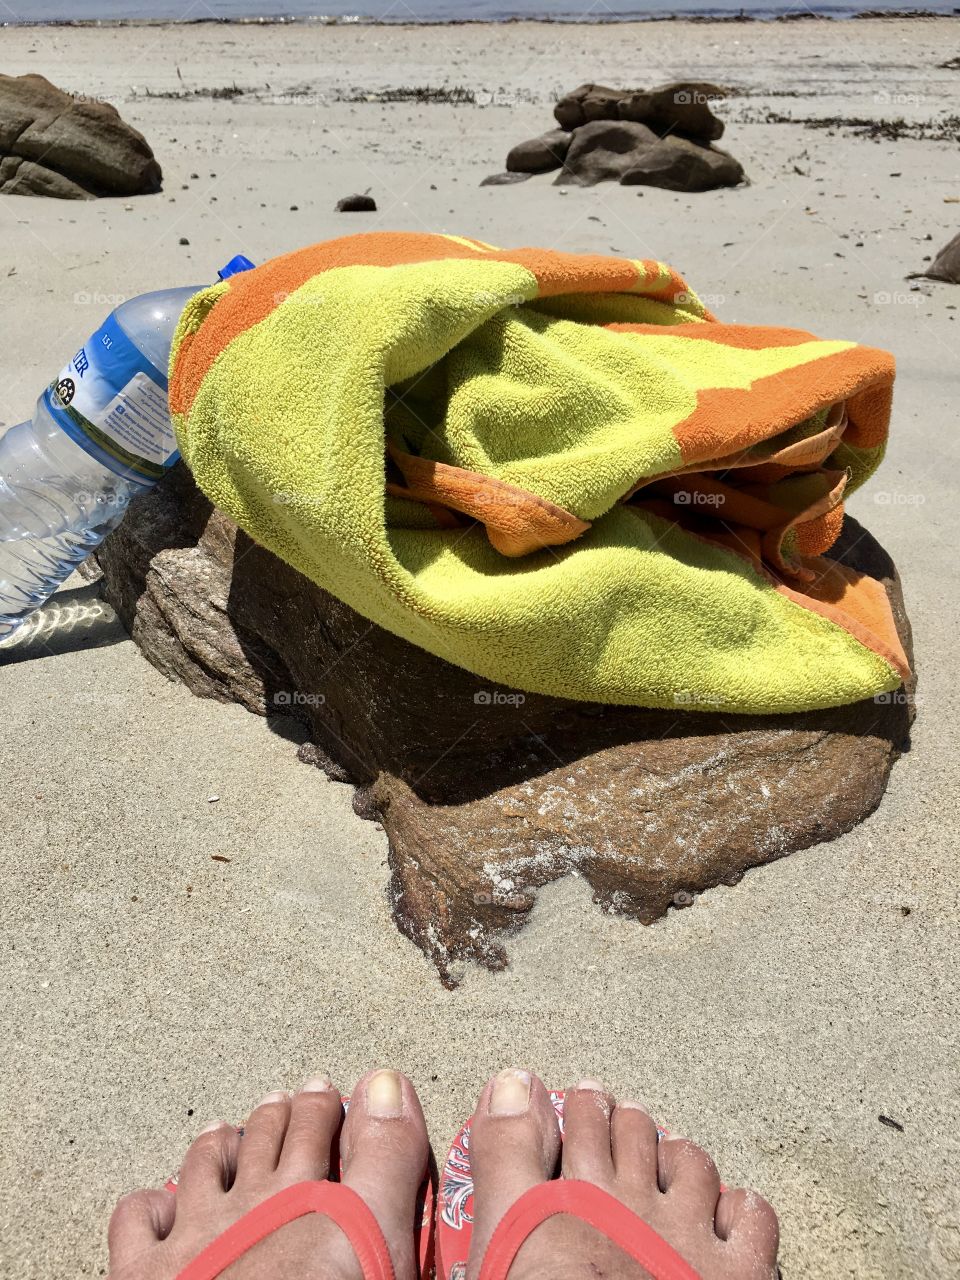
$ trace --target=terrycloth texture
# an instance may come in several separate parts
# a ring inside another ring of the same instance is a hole
[[[199,293],[181,316],[171,360],[170,397],[180,447],[202,490],[252,537],[368,618],[445,659],[507,686],[585,700],[759,713],[796,711],[850,702],[896,688],[907,669],[883,586],[824,557],[842,525],[841,493],[867,478],[883,456],[894,368],[888,353],[795,330],[720,324],[667,266],[657,263],[529,249],[506,252],[467,238],[378,232],[328,242],[281,257]]]

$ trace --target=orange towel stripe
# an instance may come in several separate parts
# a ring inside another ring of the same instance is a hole
[[[187,414],[205,376],[218,356],[244,331],[261,321],[287,297],[319,272],[350,266],[369,265],[390,266],[446,258],[491,260],[491,253],[427,233],[399,232],[376,232],[339,238],[273,259],[255,270],[231,277],[229,292],[216,303],[217,324],[204,324],[191,342],[182,342],[170,387],[170,407],[175,414]]]
[[[908,680],[911,674],[909,662],[899,636],[887,592],[882,583],[825,557],[805,559],[805,566],[815,574],[813,582],[805,585],[802,593],[783,583],[776,584],[778,592],[801,606],[819,614],[845,630],[866,647],[887,661],[904,680]]]
[[[531,248],[499,252],[486,256],[498,261],[513,263],[529,270],[536,277],[540,298],[567,294],[603,292],[626,292],[634,289],[641,275],[633,261],[598,255],[578,255]]]
[[[816,336],[800,329],[725,324],[717,322],[707,324],[683,322],[669,327],[669,336],[701,340],[741,349],[756,350],[797,346],[804,342],[816,341]],[[659,324],[617,322],[604,326],[610,330],[663,337],[665,327]]]
[[[323,271],[354,265],[392,266],[420,262],[470,258],[515,264],[526,269],[537,279],[539,297],[581,293],[643,291],[670,299],[688,289],[680,275],[652,261],[640,263],[603,255],[573,254],[534,248],[505,251],[466,239],[414,232],[376,232],[339,238],[274,259],[252,272],[231,277],[229,292],[217,302],[217,323],[183,339],[170,388],[171,407],[176,414],[188,413],[202,381],[216,359],[238,335],[265,318],[289,294]]]
[[[875,348],[852,347],[754,381],[750,387],[701,390],[695,411],[673,429],[685,463],[703,462],[771,437],[808,418],[817,411],[849,396],[847,403],[851,434],[843,437],[856,447],[865,447],[865,440],[878,445],[886,436],[887,416],[881,411],[884,401],[889,406],[893,373],[893,357]],[[877,384],[860,391],[865,382]],[[886,384],[883,397],[880,384]]]

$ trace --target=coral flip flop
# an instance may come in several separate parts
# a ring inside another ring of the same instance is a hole
[[[520,1248],[538,1226],[556,1214],[565,1214],[587,1222],[641,1265],[654,1280],[700,1280],[698,1274],[650,1226],[609,1193],[590,1183],[574,1180],[555,1180],[538,1185],[523,1195],[505,1214],[491,1237],[480,1271],[480,1280],[508,1280],[509,1270]],[[473,1225],[473,1186],[469,1154],[471,1121],[467,1121],[454,1141],[440,1175],[436,1245],[437,1280],[465,1280]],[[563,1133],[564,1092],[552,1090],[550,1094]],[[658,1126],[658,1135],[662,1137],[667,1131]]]
[[[262,1240],[298,1218],[310,1213],[318,1213],[330,1219],[346,1236],[359,1262],[364,1280],[394,1280],[394,1271],[390,1254],[377,1220],[361,1196],[341,1183],[326,1180],[302,1182],[284,1189],[260,1203],[215,1239],[177,1275],[176,1280],[214,1280],[230,1265]],[[415,1255],[418,1261],[417,1276],[425,1280],[432,1274],[434,1262],[434,1192],[429,1176],[420,1189],[414,1233]],[[176,1192],[178,1178],[175,1174],[164,1183],[166,1191]],[[349,1096],[341,1096],[344,1112],[349,1108]]]

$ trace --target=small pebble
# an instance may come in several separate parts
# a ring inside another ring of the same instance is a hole
[[[377,207],[373,198],[365,194],[353,194],[339,200],[336,205],[336,211],[342,212],[349,211],[376,211]]]
[[[179,245],[184,246],[188,246],[190,243],[189,239],[185,237],[180,237],[179,241]]]

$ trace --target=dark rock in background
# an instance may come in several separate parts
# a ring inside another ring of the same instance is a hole
[[[510,185],[525,181],[534,175],[526,172],[515,172],[507,171],[490,175],[485,178],[481,181],[480,186]]]
[[[626,172],[636,166],[641,156],[660,142],[657,136],[644,125],[631,122],[599,120],[584,125],[576,130],[562,169],[556,180],[560,184],[592,185],[607,179],[620,180]]]
[[[591,83],[581,85],[558,101],[553,114],[562,128],[515,146],[507,156],[507,171],[531,174],[561,169],[556,184],[592,185],[606,179],[691,192],[735,185],[744,180],[744,170],[732,156],[710,145],[724,133],[723,123],[714,115],[710,104],[726,95],[722,87],[703,81],[678,81],[650,90],[621,90]],[[507,179],[487,179],[483,185]]]
[[[723,136],[724,125],[712,112],[710,103],[726,97],[726,90],[712,83],[697,81],[676,81],[650,90],[619,90],[597,84],[584,84],[562,97],[554,108],[554,116],[563,130],[572,130],[592,121],[621,119],[649,125],[658,134],[677,131],[691,137],[711,141]]]
[[[582,85],[562,97],[554,107],[554,115],[561,129],[568,131],[579,127],[588,122],[601,119],[619,119],[619,102],[624,95],[623,91],[591,83]]]
[[[354,194],[340,199],[335,206],[337,212],[369,212],[377,210],[376,202],[372,197],[366,194]]]
[[[567,131],[557,129],[517,145],[508,153],[506,167],[508,171],[529,174],[547,172],[561,167],[567,155],[573,135]]]
[[[574,872],[587,880],[601,909],[650,923],[714,885],[736,883],[746,870],[846,832],[873,810],[883,794],[892,764],[907,744],[912,700],[909,691],[816,713],[764,717],[719,715],[574,702],[505,690],[429,654],[372,624],[256,544],[207,501],[182,463],[149,493],[133,501],[122,523],[97,550],[104,592],[146,657],[163,673],[204,697],[238,702],[262,716],[297,716],[311,731],[299,757],[358,788],[353,805],[360,815],[382,821],[389,841],[391,899],[397,925],[433,959],[445,984],[455,985],[467,959],[498,969],[508,963],[504,940],[522,927],[542,885]],[[848,516],[835,556],[885,581],[908,654],[910,635],[895,568],[874,539]]]
[[[960,233],[957,234],[939,253],[927,269],[913,275],[951,283],[960,283]]]
[[[688,192],[699,192],[726,186],[735,186],[744,180],[745,175],[741,165],[726,151],[697,143],[677,135],[670,135],[658,141],[621,175],[620,180],[623,185],[646,185]]]
[[[676,82],[650,91],[642,91],[623,97],[619,105],[620,118],[646,124],[659,134],[679,133],[691,138],[713,141],[719,139],[724,131],[724,124],[712,112],[710,103],[721,99],[726,95],[721,87],[705,82]]]

